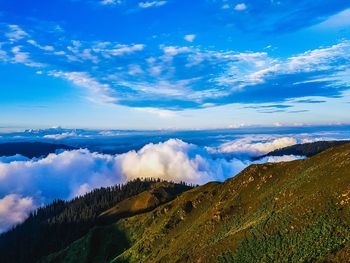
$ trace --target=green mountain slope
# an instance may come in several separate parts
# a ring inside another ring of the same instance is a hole
[[[88,234],[65,249],[46,258],[44,262],[323,262],[327,261],[348,262],[350,255],[350,143],[323,152],[310,158],[286,163],[255,165],[250,166],[237,176],[222,183],[212,182],[185,192],[172,201],[158,207],[152,211],[123,219],[107,226],[92,229]]]

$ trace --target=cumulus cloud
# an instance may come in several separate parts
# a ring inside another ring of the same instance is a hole
[[[27,218],[28,214],[32,211],[37,207],[34,203],[33,199],[30,197],[22,197],[18,195],[14,194],[10,194],[0,199],[0,232],[6,231],[12,226],[20,223]]]
[[[77,150],[75,151],[67,151],[57,154],[51,154],[42,159],[37,159],[17,161],[6,163],[0,163],[0,197],[10,193],[26,196],[32,196],[39,200],[43,201],[44,203],[49,202],[56,198],[68,199],[74,197],[83,184],[88,184],[90,188],[100,187],[114,184],[125,180],[118,173],[114,156],[104,155],[89,152],[88,150]]]
[[[112,155],[93,153],[85,149],[69,151],[49,155],[45,158],[29,160],[20,156],[2,159],[0,163],[0,197],[10,193],[26,196],[36,196],[45,203],[57,198],[69,199],[90,189],[124,182],[139,177],[151,177],[177,181],[184,181],[201,184],[213,180],[223,180],[234,175],[246,166],[245,162],[234,159],[230,161],[223,159],[213,159],[206,150],[195,145],[186,143],[180,140],[172,139],[163,143],[146,145],[140,151],[132,151],[118,155]]]
[[[241,154],[253,156],[257,156],[265,154],[274,150],[293,145],[297,144],[297,139],[293,137],[283,137],[279,138],[271,137],[263,137],[259,136],[255,137],[250,136],[252,137],[247,137],[228,142],[221,145],[216,149],[208,149],[213,153],[222,153]]]
[[[214,159],[203,149],[195,145],[186,143],[180,140],[172,139],[164,143],[147,145],[138,152],[132,151],[119,156],[121,170],[122,174],[126,175],[130,180],[141,176],[148,177],[162,178],[167,180],[182,181],[201,184],[210,181],[217,180],[221,181],[236,174],[248,165],[237,159],[229,161],[222,159]]]
[[[19,155],[0,158],[0,231],[24,220],[30,211],[39,205],[48,203],[55,199],[69,199],[83,194],[95,188],[103,187],[125,182],[137,178],[161,178],[165,180],[180,181],[196,184],[203,184],[210,181],[221,181],[234,176],[253,162],[248,160],[222,156],[213,155],[211,151],[205,148],[176,139],[172,139],[158,144],[148,144],[138,151],[130,151],[123,154],[114,155],[95,153],[86,149],[82,149],[50,154],[46,157],[30,159]],[[284,137],[273,140],[261,142],[261,143],[246,139],[241,139],[222,145],[215,151],[223,153],[244,152],[252,155],[264,153],[285,146],[295,144],[296,141],[288,137]],[[298,156],[282,156],[280,157],[268,157],[260,160],[255,163],[287,161],[303,158]]]

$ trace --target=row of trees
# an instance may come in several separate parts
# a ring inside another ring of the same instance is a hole
[[[112,207],[117,203],[125,199],[138,194],[151,188],[152,185],[161,181],[158,179],[137,179],[124,184],[111,187],[97,189],[83,196],[78,197],[70,201],[56,200],[52,203],[38,209],[30,215],[26,221],[0,236],[0,252],[1,262],[17,263],[24,262],[28,263],[32,262],[36,262],[42,257],[62,249],[88,232],[89,229],[98,224],[100,224],[98,216],[104,211]],[[184,182],[178,185],[187,186]]]

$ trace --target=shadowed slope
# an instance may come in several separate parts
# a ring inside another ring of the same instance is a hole
[[[183,192],[192,188],[184,184],[169,183],[165,182],[154,182],[150,184],[147,190],[122,200],[114,205],[103,213],[99,214],[94,226],[83,238],[73,243],[67,248],[57,253],[51,255],[46,259],[39,262],[106,262],[127,249],[131,245],[128,237],[122,229],[116,225],[103,226],[120,219],[149,211],[160,205],[170,201]]]

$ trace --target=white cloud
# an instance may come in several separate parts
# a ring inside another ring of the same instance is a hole
[[[92,63],[97,64],[102,61],[106,62],[114,58],[132,54],[144,50],[145,45],[141,44],[134,44],[128,45],[116,43],[106,42],[84,42],[77,40],[72,40],[65,50],[57,51],[53,52],[54,55],[65,56],[69,61],[74,62],[78,62],[83,63],[87,61],[91,61]]]
[[[115,5],[120,4],[123,2],[120,0],[101,0],[100,4],[101,3],[103,5]]]
[[[140,2],[139,5],[140,8],[144,8],[157,7],[165,5],[168,2],[166,1],[161,1],[157,0],[155,1],[150,1]]]
[[[21,46],[16,46],[12,48],[12,53],[14,54],[13,61],[17,63],[27,63],[29,60],[29,53],[23,52],[21,50]]]
[[[350,58],[350,41],[344,41],[344,42],[337,44],[327,48],[323,48],[307,51],[303,53],[289,58],[286,64],[287,68],[286,69],[287,72],[301,72],[299,71],[308,72],[320,70],[327,70],[333,67],[332,63],[337,61],[340,58]]]
[[[160,77],[157,84],[147,82],[147,81],[142,82],[140,81],[136,81],[118,80],[118,85],[124,86],[134,90],[140,92],[147,94],[152,94],[155,96],[164,96],[176,98],[180,99],[186,96],[190,99],[195,100],[200,99],[203,95],[203,91],[195,91],[188,95],[189,86],[197,79],[186,79],[177,81],[177,80],[172,81],[164,80]],[[151,74],[157,74],[157,72],[152,71]],[[149,109],[155,107],[144,107]]]
[[[11,50],[13,56],[11,59],[12,63],[17,63],[24,64],[29,67],[43,67],[44,65],[45,64],[37,63],[30,59],[29,54],[30,53],[22,51],[23,46],[14,46]]]
[[[90,91],[87,95],[88,99],[98,102],[116,103],[121,102],[125,105],[144,105],[149,108],[164,107],[164,109],[173,109],[160,103],[161,99],[173,100],[177,107],[187,107],[183,105],[195,105],[192,107],[208,106],[208,100],[215,105],[229,102],[223,98],[245,88],[264,83],[281,75],[328,70],[330,75],[307,80],[303,75],[293,85],[308,82],[327,81],[335,85],[349,85],[347,67],[350,56],[350,44],[348,40],[329,47],[323,47],[295,55],[289,58],[279,58],[273,57],[266,52],[247,52],[239,53],[233,50],[225,51],[208,50],[197,46],[172,46],[160,45],[158,50],[145,50],[146,46],[140,43],[124,44],[115,42],[101,41],[64,40],[58,38],[52,42],[58,46],[44,45],[18,27],[13,25],[12,30],[17,33],[11,37],[15,39],[27,38],[19,42],[8,42],[0,46],[0,61],[24,64],[31,67],[46,67],[51,69],[38,71],[63,78]],[[196,35],[190,34],[182,37],[190,43],[195,41]],[[147,1],[142,3],[150,7],[162,1]],[[37,47],[46,52],[35,52]],[[49,64],[41,64],[42,60]],[[112,0],[107,3],[112,4]]]
[[[22,28],[17,25],[11,24],[13,25],[8,25],[10,31],[5,34],[7,38],[11,41],[17,41],[29,36],[29,34],[22,29]]]
[[[56,77],[62,78],[70,81],[74,84],[81,87],[85,88],[91,92],[95,96],[90,97],[96,99],[96,102],[109,103],[115,103],[118,99],[110,95],[114,92],[113,91],[109,85],[101,83],[97,80],[90,76],[88,73],[84,72],[68,72],[56,71],[52,71],[48,73],[50,74],[49,75]]]
[[[189,42],[193,42],[195,40],[196,36],[195,34],[187,34],[189,35],[185,35],[184,39]]]
[[[331,46],[307,51],[303,53],[295,55],[283,60],[270,57],[266,52],[248,53],[234,54],[230,55],[231,59],[235,58],[238,60],[228,63],[229,67],[224,73],[213,79],[220,85],[225,86],[231,85],[236,89],[240,89],[249,86],[263,83],[268,79],[280,75],[287,74],[291,74],[303,72],[315,72],[325,70],[337,70],[341,72],[345,70],[343,63],[339,65],[336,62],[340,59],[350,60],[350,41],[345,41]],[[327,77],[332,78],[332,82],[343,82],[344,76],[338,73],[331,74]]]
[[[237,159],[228,160],[212,156],[209,151],[196,145],[187,143],[177,139],[171,139],[162,143],[146,145],[138,151],[130,151],[124,154],[116,155],[93,153],[85,149],[66,151],[55,154],[50,154],[44,158],[31,160],[21,156],[12,157],[8,159],[0,159],[0,198],[10,193],[25,196],[29,196],[45,202],[58,198],[66,199],[74,197],[78,192],[82,195],[82,189],[90,189],[124,182],[139,177],[146,177],[161,178],[166,180],[183,181],[201,184],[215,180],[221,181],[233,176],[247,166],[251,162]],[[275,149],[294,144],[295,140],[287,136],[277,139],[261,143],[257,143],[252,140],[242,139],[222,145],[218,150],[223,153],[243,152],[257,154],[266,153]],[[290,157],[284,157],[280,160],[286,160]]]
[[[140,151],[132,151],[119,155],[112,155],[93,153],[87,150],[77,150],[67,151],[56,154],[50,154],[44,158],[31,160],[17,157],[6,162],[0,162],[0,198],[10,193],[25,196],[30,196],[37,200],[47,202],[57,198],[65,199],[74,197],[77,193],[82,194],[82,189],[90,189],[125,182],[136,177],[150,177],[201,184],[214,180],[223,180],[236,174],[247,166],[245,162],[235,159],[228,161],[224,159],[213,159],[206,150],[195,145],[186,143],[175,138],[162,143],[145,145]]]
[[[49,45],[41,46],[43,45],[38,44],[35,40],[31,39],[30,40],[26,41],[30,44],[42,50],[47,51],[54,51],[54,47]]]
[[[144,73],[144,72],[141,67],[140,65],[132,64],[133,65],[129,65],[129,67],[128,74],[132,76],[139,75],[143,73]]]
[[[21,222],[26,219],[30,212],[34,210],[37,206],[34,203],[33,199],[30,197],[22,197],[18,195],[14,194],[10,194],[0,199],[0,233],[7,230],[11,227]]]
[[[274,150],[289,146],[294,145],[298,143],[297,139],[293,137],[285,137],[277,138],[277,140],[275,136],[252,136],[243,138],[228,142],[224,143],[217,149],[208,149],[212,152],[236,154],[241,154],[253,156],[259,156],[265,154]]]
[[[71,137],[75,137],[79,135],[78,134],[74,132],[62,132],[64,133],[54,134],[44,135],[43,138],[49,139],[60,140]]]
[[[330,17],[328,19],[321,23],[315,26],[316,29],[335,29],[348,28],[350,25],[350,9],[346,9],[337,14]]]
[[[100,187],[114,184],[126,180],[119,175],[114,156],[92,153],[87,150],[77,150],[73,151],[67,151],[57,154],[51,154],[42,159],[36,159],[19,161],[15,161],[8,163],[0,163],[0,197],[11,193],[26,196],[30,196],[40,201],[41,200],[46,203],[56,198],[68,199],[74,197],[75,193],[80,189],[82,185],[87,184],[92,188]]]
[[[247,9],[247,7],[245,3],[240,3],[236,5],[235,5],[234,9],[237,11],[242,11]]]
[[[256,163],[271,163],[282,162],[286,162],[303,159],[305,158],[304,156],[290,155],[284,155],[282,156],[270,156],[259,159]]]
[[[109,49],[101,49],[95,48],[94,51],[100,53],[106,57],[115,56],[122,56],[127,54],[131,54],[136,52],[141,51],[144,49],[145,45],[141,44],[125,45],[119,45],[121,44],[117,45],[113,48]]]
[[[141,176],[146,177],[162,178],[167,180],[182,181],[201,184],[215,180],[223,180],[229,177],[233,176],[246,167],[246,164],[239,160],[234,159],[230,161],[223,159],[214,159],[203,149],[195,145],[186,143],[180,140],[172,139],[164,143],[154,144],[148,144],[139,151],[131,151],[116,158],[120,160],[122,174],[126,175],[128,179],[136,178]]]
[[[2,43],[0,43],[0,61],[5,62],[8,60],[7,52],[6,51],[2,49]]]
[[[64,52],[64,53],[68,59],[69,60],[74,62],[78,61],[79,62],[86,61],[90,61],[94,63],[98,63],[99,61],[97,56],[93,54],[93,50],[90,48],[85,48],[81,42],[77,40],[73,40],[71,45],[67,46],[67,52]]]
[[[191,48],[187,47],[170,46],[161,46],[161,48],[166,55],[170,56],[174,56],[185,53],[188,53],[192,51]]]

